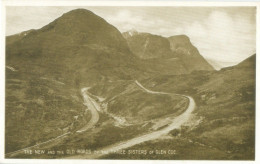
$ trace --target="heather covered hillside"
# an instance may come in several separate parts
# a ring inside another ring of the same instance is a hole
[[[160,76],[147,80],[145,85],[154,90],[161,90],[176,93],[192,95],[196,99],[197,106],[190,121],[180,128],[169,133],[170,138],[164,139],[160,139],[134,146],[132,149],[143,149],[152,150],[152,147],[157,147],[157,149],[172,149],[176,150],[176,154],[172,157],[168,155],[146,156],[138,155],[138,159],[188,159],[226,159],[235,160],[233,159],[252,160],[255,158],[255,68],[256,54],[252,56],[235,66],[226,68],[214,73],[203,72],[199,72],[188,75]],[[106,158],[126,158],[119,155],[111,155]],[[131,159],[131,156],[126,157]]]

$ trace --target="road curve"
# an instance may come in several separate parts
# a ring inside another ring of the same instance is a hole
[[[189,104],[185,112],[173,119],[171,124],[164,128],[160,130],[153,132],[140,136],[136,137],[126,141],[120,142],[116,144],[111,145],[98,150],[100,152],[114,152],[131,147],[137,144],[139,144],[143,142],[153,140],[158,138],[163,135],[167,134],[172,130],[179,128],[187,121],[189,120],[191,114],[195,108],[196,106],[194,99],[192,97],[184,95],[180,95],[188,99],[189,100]],[[79,155],[68,157],[68,158],[72,159],[81,158],[85,158],[94,159],[104,155],[105,154],[93,154],[89,155]],[[137,81],[134,82],[140,87],[140,88],[149,93],[154,94],[163,94],[174,95],[178,95],[180,94],[173,94],[169,93],[152,91],[148,89],[143,86]]]
[[[84,105],[88,107],[88,108],[91,112],[92,117],[91,118],[91,119],[84,127],[77,131],[79,133],[86,131],[91,128],[97,123],[99,119],[99,115],[97,111],[100,111],[100,105],[92,98],[87,94],[87,90],[90,88],[82,88],[81,91],[82,94],[84,99]]]

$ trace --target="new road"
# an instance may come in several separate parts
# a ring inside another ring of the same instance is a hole
[[[192,113],[196,106],[193,98],[189,96],[176,94],[172,94],[182,96],[188,99],[189,100],[189,104],[185,112],[173,119],[171,124],[164,128],[160,130],[136,137],[126,141],[120,142],[116,144],[111,145],[98,150],[98,152],[116,152],[120,150],[128,148],[141,143],[147,141],[153,140],[159,138],[163,135],[167,134],[172,130],[180,128],[186,121],[188,121]],[[69,158],[75,158],[73,159],[80,158],[90,158],[92,159],[97,158],[105,154],[92,154],[90,155],[79,155],[68,157]],[[173,93],[160,92],[152,91],[146,88],[137,81],[134,82],[143,90],[149,93],[154,94],[166,94],[170,95]]]
[[[81,92],[83,96],[84,100],[84,105],[88,107],[87,109],[91,111],[91,115],[92,115],[91,119],[84,127],[77,131],[79,133],[86,131],[91,128],[97,123],[99,119],[99,115],[97,111],[100,111],[100,105],[92,98],[88,95],[87,90],[90,88],[84,88],[80,90],[82,91]]]

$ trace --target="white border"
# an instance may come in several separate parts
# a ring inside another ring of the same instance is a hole
[[[109,0],[106,1],[102,0],[84,0],[34,0],[2,0],[4,5],[7,6],[256,6],[258,2],[223,2],[195,1],[185,1],[181,2],[179,1],[163,0],[159,1],[151,0],[153,1],[148,0],[144,1],[144,0],[139,1],[135,0],[136,1],[123,0],[119,1]]]
[[[171,162],[178,163],[185,163],[189,162],[196,163],[209,163],[207,162],[216,163],[226,163],[230,162],[243,163],[259,163],[259,159],[258,154],[260,153],[259,148],[259,141],[256,139],[260,137],[259,132],[259,121],[260,114],[258,110],[260,105],[259,98],[259,92],[260,88],[259,85],[256,85],[256,117],[256,136],[255,135],[256,140],[255,161],[197,161],[163,160],[164,161],[158,160],[99,160],[64,160],[60,159],[50,160],[43,160],[21,159],[23,160],[15,159],[4,159],[4,143],[5,103],[5,44],[5,7],[8,6],[257,6],[257,40],[256,45],[259,45],[260,34],[258,30],[259,29],[260,16],[259,12],[260,8],[260,2],[204,2],[206,1],[194,2],[195,1],[189,2],[185,1],[185,2],[176,1],[174,2],[169,0],[163,1],[115,1],[89,1],[77,0],[73,1],[69,0],[2,0],[1,2],[1,21],[0,34],[1,32],[0,47],[0,75],[1,83],[0,87],[1,91],[0,98],[0,130],[0,163],[24,163],[28,164],[30,163],[34,164],[37,163],[41,164],[52,163],[56,164],[65,163],[94,163],[123,163],[121,162],[130,163],[167,163]],[[260,69],[259,65],[260,59],[257,54],[256,83],[260,82],[259,81],[259,75]],[[259,50],[257,46],[256,48],[259,55]]]

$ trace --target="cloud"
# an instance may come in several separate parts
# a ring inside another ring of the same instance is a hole
[[[255,46],[256,42],[255,29],[254,23],[251,22],[246,16],[240,15],[233,16],[221,11],[212,11],[206,19],[199,21],[193,22],[192,24],[179,27],[175,29],[177,33],[183,33],[187,35],[191,38],[192,43],[196,46],[204,57],[221,62],[222,66],[229,66],[235,63],[237,63],[251,55],[255,52]]]
[[[142,13],[135,13],[130,10],[124,9],[122,9],[113,15],[106,16],[106,20],[110,23],[115,26],[122,32],[128,31],[128,30],[132,29],[136,29],[137,31],[144,32],[149,32],[154,34],[168,33],[169,31],[169,29],[165,28],[158,28],[159,26],[157,25],[162,25],[167,23],[162,20],[158,19],[151,19],[151,17],[150,16],[142,15]]]
[[[114,25],[119,28],[122,32],[125,31],[129,30],[133,28],[137,28],[137,25],[141,24],[141,23],[143,20],[144,19],[140,16],[132,14],[130,11],[126,10],[121,10],[115,15],[108,16],[106,20]]]

